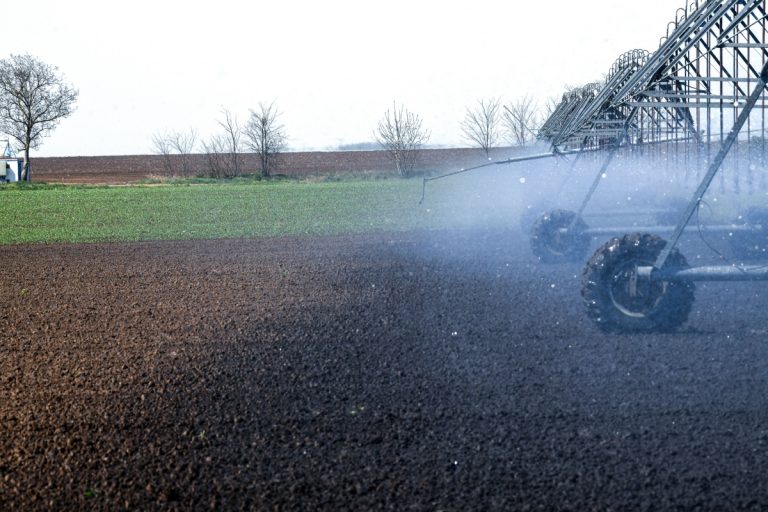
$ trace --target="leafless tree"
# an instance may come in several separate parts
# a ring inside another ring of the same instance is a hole
[[[164,170],[169,174],[173,175],[178,174],[185,176],[190,175],[191,165],[191,160],[190,156],[193,151],[197,141],[197,132],[193,127],[185,131],[172,131],[165,133],[155,133],[152,137],[152,149],[154,153],[162,156],[163,166]]]
[[[160,155],[162,159],[163,169],[169,174],[173,174],[173,169],[171,153],[172,149],[170,141],[170,137],[168,134],[160,133],[154,133],[151,140],[152,146],[152,150],[155,154]]]
[[[251,110],[249,119],[244,130],[247,146],[258,155],[260,161],[261,175],[269,178],[277,164],[279,155],[287,145],[287,137],[284,126],[278,123],[279,112],[273,103],[266,105],[260,102],[258,111]]]
[[[57,126],[61,119],[68,117],[74,110],[74,105],[79,93],[70,85],[66,83],[56,67],[42,62],[34,57],[26,55],[12,55],[8,58],[0,60],[0,130],[16,141],[24,156],[24,163],[21,180],[29,180],[29,151],[42,145],[42,139]]]
[[[430,132],[422,128],[422,120],[418,115],[409,111],[402,106],[398,107],[393,102],[393,108],[385,112],[383,119],[379,121],[377,129],[373,134],[376,139],[393,158],[398,174],[403,177],[410,175],[415,164],[416,152],[430,137]]]
[[[510,142],[514,145],[524,146],[528,142],[535,136],[535,130],[538,123],[535,107],[532,99],[528,96],[524,96],[509,106],[505,106],[503,120],[507,135]]]
[[[186,131],[179,131],[171,133],[169,142],[171,147],[178,155],[180,171],[182,176],[188,176],[191,171],[191,155],[197,142],[198,136],[197,130],[190,128]]]
[[[215,135],[206,140],[201,141],[201,146],[206,159],[210,175],[217,178],[226,177],[228,174],[229,159],[227,157],[227,141],[222,135]]]
[[[499,138],[499,125],[501,121],[501,101],[497,98],[485,99],[478,100],[477,104],[473,107],[467,107],[465,117],[461,124],[461,127],[466,139],[471,143],[483,149],[488,157],[492,147],[496,146]]]
[[[225,142],[225,160],[226,164],[225,173],[229,176],[235,176],[239,175],[241,171],[242,145],[242,128],[238,123],[236,115],[227,109],[221,109],[224,119],[217,122],[223,130],[222,138]]]
[[[215,177],[230,177],[239,175],[242,168],[242,129],[238,123],[235,115],[227,109],[221,109],[224,119],[216,121],[222,129],[221,133],[212,136],[200,143],[209,167],[210,174]]]
[[[551,96],[546,99],[544,106],[544,117],[547,118],[551,116],[555,111],[560,104],[561,100],[562,99],[555,96]]]

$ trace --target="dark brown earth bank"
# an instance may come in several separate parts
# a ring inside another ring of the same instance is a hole
[[[269,510],[765,510],[768,506],[768,311],[764,285],[700,285],[690,322],[679,332],[661,335],[604,335],[587,320],[579,300],[580,265],[541,266],[528,255],[527,245],[515,232],[478,230],[313,238],[47,246],[8,246],[0,248],[6,271],[0,277],[0,510],[242,509]]]

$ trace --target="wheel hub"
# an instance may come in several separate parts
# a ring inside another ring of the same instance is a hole
[[[631,261],[618,267],[612,277],[608,292],[613,305],[624,314],[631,317],[642,318],[646,317],[655,310],[665,293],[667,284],[662,281],[653,281],[646,279],[638,279],[638,266],[647,266],[653,264],[649,262]]]

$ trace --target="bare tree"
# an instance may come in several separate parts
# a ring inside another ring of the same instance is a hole
[[[227,141],[222,135],[215,135],[206,140],[201,141],[202,150],[206,157],[206,161],[208,166],[210,175],[217,178],[227,177],[228,161],[226,155]]]
[[[242,129],[238,123],[236,115],[232,114],[228,109],[221,109],[225,119],[217,121],[223,130],[222,138],[225,142],[225,175],[230,176],[235,176],[239,175],[241,171],[242,135]]]
[[[179,156],[179,165],[182,177],[190,174],[191,168],[191,155],[197,142],[198,136],[197,130],[190,128],[186,131],[173,132],[170,136],[169,142],[171,147]]]
[[[422,121],[419,116],[405,109],[402,105],[398,108],[395,102],[393,108],[385,112],[384,117],[378,124],[378,128],[374,133],[375,138],[389,153],[393,159],[398,173],[403,177],[407,177],[411,172],[415,164],[416,152],[430,137],[430,133],[422,128]]]
[[[547,118],[551,116],[556,110],[562,101],[561,98],[555,96],[551,96],[546,99],[544,106],[544,117]]]
[[[0,131],[17,141],[24,156],[24,162],[21,180],[29,180],[29,151],[42,145],[42,139],[57,126],[61,119],[68,117],[74,110],[74,104],[78,96],[78,91],[66,83],[56,67],[42,62],[34,57],[27,55],[11,55],[10,58],[0,60]]]
[[[466,139],[471,143],[483,149],[486,155],[489,156],[490,149],[497,145],[499,137],[499,125],[501,121],[501,101],[495,97],[487,100],[479,99],[474,108],[467,107],[465,117],[461,124],[461,127]]]
[[[535,136],[535,129],[538,122],[535,107],[532,100],[529,96],[525,96],[509,106],[505,106],[504,119],[504,124],[509,141],[514,145],[518,145],[523,146]]]
[[[242,167],[242,129],[238,123],[236,116],[227,109],[221,109],[224,119],[216,121],[223,131],[201,142],[202,149],[205,154],[211,175],[215,177],[229,177],[239,175]]]
[[[152,135],[151,143],[152,141],[152,151],[156,154],[161,156],[162,158],[163,169],[169,174],[173,174],[173,168],[171,154],[172,149],[170,141],[170,137],[168,134],[160,133],[156,133]]]
[[[193,151],[197,141],[197,131],[192,128],[186,131],[172,131],[165,133],[155,133],[152,137],[152,148],[154,153],[162,156],[163,167],[168,174],[174,175],[179,174],[186,177],[190,172],[191,164],[191,160],[190,156]],[[178,158],[173,156],[178,154]]]
[[[287,136],[283,125],[278,123],[279,111],[272,102],[269,106],[259,102],[259,111],[251,110],[249,119],[245,126],[244,133],[246,139],[246,145],[259,156],[262,177],[269,177],[276,165],[279,154],[283,151],[287,143]]]

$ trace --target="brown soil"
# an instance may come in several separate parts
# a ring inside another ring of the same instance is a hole
[[[209,175],[210,167],[204,154],[194,154],[187,157],[186,167],[182,167],[180,155],[170,155],[168,162],[160,155],[126,155],[58,157],[39,157],[32,160],[32,181],[75,184],[116,184],[133,183],[152,178],[183,176]],[[298,177],[318,175],[325,176],[351,173],[355,175],[380,174],[395,176],[395,167],[387,151],[311,151],[307,152],[288,152],[280,154],[278,167],[273,171],[279,174]],[[416,154],[416,171],[454,170],[487,162],[487,156],[480,148],[419,149]],[[244,152],[241,156],[241,169],[243,174],[258,174],[260,167],[258,155]],[[520,148],[495,148],[491,152],[492,159],[503,160],[520,154]]]
[[[0,510],[241,509],[276,510],[354,509],[489,510],[767,509],[768,505],[768,329],[768,310],[763,285],[700,285],[689,325],[674,335],[602,335],[586,318],[579,300],[579,265],[541,266],[533,261],[523,240],[510,232],[442,232],[295,239],[1,247],[0,290]]]

